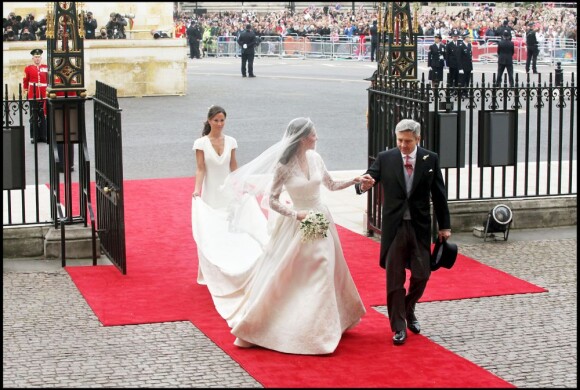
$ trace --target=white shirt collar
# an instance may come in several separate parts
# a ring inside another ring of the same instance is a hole
[[[411,159],[415,160],[417,152],[417,145],[415,148],[409,155]],[[404,153],[401,154],[403,159],[404,160],[406,155]]]

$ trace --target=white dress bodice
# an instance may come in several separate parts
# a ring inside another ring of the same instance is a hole
[[[224,135],[224,149],[221,155],[218,154],[212,145],[208,136],[204,136],[196,140],[193,146],[193,150],[202,150],[204,153],[204,159],[206,170],[206,174],[202,186],[201,198],[210,206],[216,208],[225,208],[229,202],[229,198],[221,191],[221,187],[225,179],[230,172],[230,166],[232,150],[237,148],[237,141],[231,136]]]

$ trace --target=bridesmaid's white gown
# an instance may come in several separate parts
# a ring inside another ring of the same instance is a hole
[[[339,190],[352,185],[352,181],[334,181],[330,176],[321,157],[314,151],[308,151],[307,158],[309,168],[307,176],[302,172],[296,160],[277,167],[269,200],[271,210],[268,222],[255,197],[247,194],[237,212],[237,233],[228,231],[227,211],[214,209],[200,201],[194,201],[193,219],[192,223],[195,240],[204,258],[200,260],[206,282],[217,310],[227,322],[236,338],[235,344],[244,347],[255,345],[282,352],[296,354],[327,354],[335,351],[343,333],[357,324],[365,313],[365,309],[347,266],[340,243],[336,227],[327,207],[321,202],[320,187],[323,183],[329,190]],[[306,243],[301,242],[300,222],[292,217],[293,210],[313,210],[323,212],[330,222],[328,237]],[[280,199],[284,189],[288,193],[291,203]]]

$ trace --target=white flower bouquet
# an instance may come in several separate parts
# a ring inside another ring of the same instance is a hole
[[[328,220],[323,213],[310,210],[306,217],[301,221],[300,226],[300,230],[302,234],[301,242],[308,242],[327,237],[327,233],[329,225],[329,221]]]

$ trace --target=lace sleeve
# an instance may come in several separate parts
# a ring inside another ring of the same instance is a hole
[[[280,196],[283,189],[284,184],[290,175],[290,171],[287,166],[282,164],[278,164],[275,171],[270,194],[269,199],[269,205],[271,209],[277,212],[282,215],[289,217],[296,218],[297,212],[288,207],[284,205],[280,201]]]
[[[337,181],[332,178],[327,170],[324,162],[322,158],[319,154],[315,154],[314,158],[315,158],[317,168],[321,172],[322,182],[325,187],[331,191],[335,191],[343,189],[353,185],[356,182],[353,180],[345,180]]]

